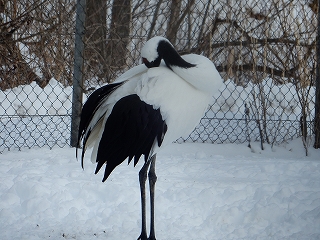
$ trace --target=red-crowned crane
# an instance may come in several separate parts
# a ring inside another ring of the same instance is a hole
[[[86,149],[93,146],[91,160],[97,163],[95,174],[105,163],[104,182],[116,166],[128,159],[129,164],[133,158],[135,167],[140,158],[144,154],[144,164],[139,173],[141,196],[142,218],[142,229],[138,240],[155,240],[154,215],[154,191],[157,178],[155,170],[156,155],[159,149],[181,137],[189,134],[199,122],[205,111],[213,95],[222,84],[222,80],[213,63],[206,57],[194,54],[180,56],[169,41],[162,37],[155,37],[146,42],[141,52],[143,64],[130,69],[118,78],[115,83],[103,86],[92,93],[87,100],[82,109],[79,131],[78,148],[82,140],[82,166]],[[151,222],[149,239],[146,230],[146,217],[145,184],[149,177]]]

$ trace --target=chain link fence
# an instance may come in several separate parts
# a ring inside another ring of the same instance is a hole
[[[0,0],[0,131],[0,153],[6,150],[47,146],[52,147],[56,145],[63,147],[68,143],[70,136],[70,121],[72,88],[71,88],[73,72],[74,32],[75,2],[68,0],[49,1],[45,0],[14,0],[10,1]]]
[[[114,81],[116,77],[130,68],[141,63],[140,52],[144,42],[155,35],[159,35],[167,37],[181,54],[195,53],[204,55],[213,61],[224,80],[224,85],[219,94],[213,97],[212,104],[199,125],[187,139],[179,139],[179,141],[218,143],[233,142],[241,143],[255,141],[272,144],[279,143],[301,136],[305,146],[310,146],[314,130],[315,106],[317,14],[318,8],[316,0],[273,0],[269,1],[203,0],[198,1],[164,0],[157,1],[135,0],[43,0],[16,0],[8,1],[0,0],[0,152],[27,147],[58,146],[62,147],[70,143],[70,131],[71,125],[76,129],[79,110],[71,107],[79,106],[92,91],[102,85]],[[82,92],[74,92],[77,87]]]

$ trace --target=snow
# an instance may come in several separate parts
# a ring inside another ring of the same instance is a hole
[[[16,115],[20,116],[31,115],[65,115],[71,113],[72,99],[72,86],[65,87],[55,79],[51,79],[47,85],[43,89],[34,82],[28,85],[21,85],[12,89],[9,89],[4,91],[0,91],[0,115]]]
[[[310,148],[307,158],[299,138],[285,145],[261,150],[258,143],[252,143],[252,149],[243,144],[200,144],[196,143],[172,144],[157,155],[157,169],[158,181],[156,185],[156,235],[158,239],[320,239],[320,151]],[[105,183],[100,182],[104,172],[94,175],[94,166],[89,160],[89,152],[86,157],[84,171],[80,166],[80,162],[75,160],[75,149],[66,147],[53,149],[43,148],[6,152],[1,155],[0,168],[0,239],[82,239],[136,239],[140,233],[140,200],[138,178],[138,172],[142,164],[141,160],[136,168],[125,163],[119,166]]]

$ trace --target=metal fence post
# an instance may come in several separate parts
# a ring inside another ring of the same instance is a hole
[[[71,124],[71,132],[70,145],[75,148],[77,144],[78,132],[80,121],[80,116],[82,107],[83,85],[83,74],[84,52],[84,40],[85,28],[86,6],[86,0],[78,0],[76,7],[76,18],[75,41],[74,64],[73,87],[72,109]]]
[[[317,38],[316,57],[316,62],[317,60],[316,67],[316,81],[315,86],[316,90],[315,99],[315,112],[314,127],[315,137],[314,148],[318,149],[319,147],[320,149],[320,6],[319,8],[320,0],[318,0],[318,4],[317,19],[318,20],[317,27]]]

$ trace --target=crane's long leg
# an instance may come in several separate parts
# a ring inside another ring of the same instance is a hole
[[[155,184],[157,180],[157,178],[155,170],[156,155],[153,155],[150,161],[151,161],[150,169],[148,174],[150,191],[150,207],[151,217],[150,233],[149,240],[156,240],[155,235],[155,229],[154,218],[155,210],[154,204],[155,188]]]
[[[150,161],[146,161],[148,162],[145,162],[139,173],[140,190],[141,194],[141,202],[142,220],[142,226],[141,233],[138,239],[139,240],[147,240],[146,223],[146,193],[145,188],[147,177],[147,173],[150,163]]]

